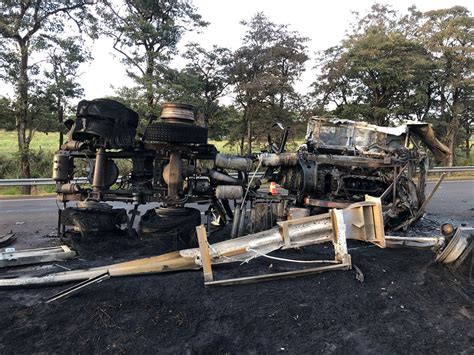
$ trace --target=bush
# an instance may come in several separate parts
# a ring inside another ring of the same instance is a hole
[[[0,179],[15,178],[17,177],[18,167],[18,160],[16,157],[12,156],[0,155]]]
[[[30,158],[31,178],[49,177],[53,176],[52,175],[52,166],[54,153],[49,151],[44,151],[40,149],[39,151],[34,151],[30,152]]]
[[[40,149],[38,150],[30,150],[30,160],[31,178],[48,178],[52,177],[52,168],[54,152]],[[0,154],[0,179],[15,179],[20,177],[19,168],[19,153],[7,154]],[[90,161],[87,159],[75,159],[75,169],[79,175],[76,176],[87,176]],[[121,175],[126,175],[130,173],[132,169],[132,162],[128,159],[116,159],[115,161],[119,169]]]
[[[52,170],[53,152],[45,151],[41,149],[37,151],[34,150],[30,151],[30,160],[31,178],[52,177]],[[19,157],[18,152],[10,155],[0,155],[0,179],[12,179],[19,178],[20,175],[19,170]]]

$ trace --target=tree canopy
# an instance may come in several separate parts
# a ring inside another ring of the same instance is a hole
[[[367,121],[386,126],[396,124],[405,118],[432,122],[437,132],[453,152],[447,164],[453,164],[460,146],[469,155],[473,122],[473,17],[469,10],[460,6],[423,12],[414,7],[403,13],[396,11],[388,5],[376,4],[365,14],[354,13],[354,20],[339,43],[318,53],[316,61],[311,61],[307,46],[308,38],[294,30],[289,25],[276,23],[261,12],[241,22],[243,33],[241,42],[234,50],[209,43],[183,43],[184,34],[202,29],[208,25],[190,0],[0,0],[0,81],[14,86],[14,97],[0,97],[0,128],[17,130],[21,178],[30,176],[30,144],[36,130],[51,131],[61,130],[60,124],[71,109],[71,103],[84,95],[79,80],[81,64],[91,60],[89,43],[83,39],[106,36],[112,40],[112,48],[125,65],[125,72],[134,82],[134,86],[117,88],[115,98],[134,108],[142,118],[141,125],[146,124],[148,115],[160,115],[159,103],[166,101],[179,101],[195,104],[198,123],[209,128],[210,137],[236,143],[242,154],[248,154],[264,141],[275,122],[292,127],[299,135],[308,115],[315,114]],[[309,63],[313,63],[315,75],[310,93],[300,93],[295,87]],[[179,57],[181,65],[177,67],[172,60]]]
[[[183,34],[187,31],[194,30],[207,24],[197,12],[196,8],[188,0],[159,0],[155,1],[141,0],[127,0],[111,1],[105,0],[99,10],[103,20],[102,33],[113,39],[113,47],[121,56],[124,63],[127,67],[127,73],[137,84],[137,90],[145,91],[147,108],[152,112],[156,111],[157,103],[165,93],[162,85],[167,79],[169,61],[177,52],[177,45]]]
[[[302,36],[297,32],[291,31],[287,25],[281,25],[273,23],[262,13],[258,13],[248,21],[241,21],[246,28],[246,32],[242,40],[243,44],[235,53],[233,65],[230,71],[230,80],[233,86],[237,102],[243,110],[243,117],[240,127],[240,148],[242,153],[246,144],[246,152],[250,153],[252,149],[252,141],[266,137],[266,129],[278,120],[290,120],[292,115],[291,104],[299,96],[294,89],[294,84],[305,68],[304,64],[309,58],[306,53],[306,43],[308,39]]]
[[[9,82],[14,84],[16,97],[15,104],[16,127],[18,138],[18,144],[20,159],[20,176],[26,178],[30,177],[29,147],[35,128],[34,122],[38,108],[31,99],[30,95],[33,90],[33,78],[39,71],[40,62],[31,63],[31,58],[36,59],[35,55],[42,52],[48,47],[54,44],[55,39],[63,35],[69,21],[73,22],[79,31],[83,30],[86,24],[93,24],[93,18],[87,10],[94,3],[89,0],[79,0],[45,1],[39,0],[23,1],[1,0],[0,5],[0,56],[0,66],[1,70],[0,77]],[[31,187],[23,186],[23,193],[29,193]]]
[[[448,9],[430,11],[423,13],[412,7],[406,15],[400,14],[387,6],[376,4],[369,13],[362,17],[357,17],[348,34],[339,45],[323,51],[320,55],[318,63],[321,73],[313,85],[315,102],[319,109],[339,117],[363,120],[386,126],[396,123],[402,119],[415,119],[433,122],[452,152],[449,164],[453,163],[456,144],[460,139],[469,137],[472,120],[469,101],[472,97],[473,37],[473,19],[468,9],[458,6]],[[466,127],[464,136],[461,127]]]

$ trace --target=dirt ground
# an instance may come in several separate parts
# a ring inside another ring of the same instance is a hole
[[[110,279],[88,288],[65,300],[45,304],[44,300],[68,286],[0,290],[0,353],[187,353],[191,354],[278,353],[400,353],[474,353],[473,290],[471,282],[433,262],[433,252],[408,249],[379,249],[374,246],[352,241],[349,246],[353,262],[364,273],[364,283],[355,279],[355,270],[330,272],[311,276],[247,285],[204,288],[202,275],[200,271]],[[261,258],[241,266],[237,264],[215,267],[216,279],[295,269],[295,265]],[[330,252],[330,247],[312,246],[301,251],[289,250],[275,255],[291,258],[312,260]],[[412,229],[412,233],[436,235],[436,216],[430,216]],[[122,251],[95,258],[94,265],[114,262],[131,257]],[[155,247],[149,245],[135,250],[133,256],[158,254]],[[60,263],[75,268],[91,263],[83,259]],[[38,268],[37,272],[61,271],[58,266]],[[42,243],[57,244],[57,239],[42,238]],[[15,274],[10,270],[2,270],[0,277]]]

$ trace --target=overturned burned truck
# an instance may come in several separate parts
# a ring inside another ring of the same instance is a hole
[[[296,197],[296,204],[307,207],[343,208],[356,201],[363,201],[365,195],[381,197],[385,206],[384,217],[386,226],[394,228],[408,220],[413,222],[416,216],[420,216],[419,210],[425,200],[425,187],[428,162],[426,153],[418,142],[423,142],[433,153],[438,162],[444,160],[449,150],[436,139],[430,124],[413,122],[395,127],[383,127],[347,120],[320,118],[310,118],[305,142],[295,153],[272,154],[264,155],[262,165],[280,169],[272,178]]]
[[[68,140],[54,156],[53,173],[59,200],[64,203],[59,215],[59,235],[66,241],[96,238],[107,232],[132,233],[139,206],[158,202],[159,207],[148,209],[139,220],[139,234],[171,238],[177,248],[195,245],[194,230],[201,222],[201,211],[188,204],[203,204],[207,207],[208,229],[212,224],[222,226],[232,220],[231,238],[268,229],[278,221],[316,214],[327,208],[343,208],[354,202],[363,201],[366,194],[381,198],[384,206],[384,220],[389,227],[405,226],[417,219],[423,206],[427,164],[427,155],[420,145],[420,141],[432,151],[435,159],[442,160],[448,151],[434,136],[431,125],[413,122],[393,128],[375,126],[364,123],[336,119],[310,118],[305,143],[293,152],[284,151],[289,130],[284,128],[278,145],[269,135],[267,150],[247,157],[232,156],[221,154],[207,141],[207,129],[195,124],[193,107],[185,104],[163,103],[160,121],[151,116],[142,136],[137,134],[138,114],[114,100],[100,99],[79,102],[76,120],[67,122],[69,130]],[[275,181],[289,192],[284,194],[272,195],[262,190],[262,184]],[[78,181],[78,161],[86,161],[88,174],[87,181]],[[127,214],[126,208],[114,208],[110,202],[132,203],[133,207]],[[118,160],[132,161],[130,171],[120,171]],[[76,201],[76,207],[68,206],[69,202]]]

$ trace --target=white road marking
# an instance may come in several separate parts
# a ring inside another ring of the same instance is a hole
[[[443,180],[442,184],[447,183],[474,183],[474,180]],[[429,181],[426,183],[431,184],[433,184],[437,182],[438,181]]]
[[[33,209],[27,209],[9,210],[0,210],[0,213],[14,213],[29,212],[33,212],[50,211],[55,211],[50,208],[35,208]]]

